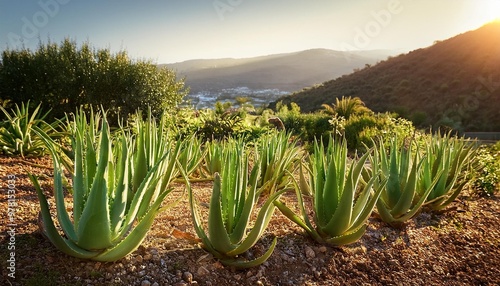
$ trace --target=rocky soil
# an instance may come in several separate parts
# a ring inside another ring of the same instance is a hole
[[[262,240],[246,254],[247,258],[258,256],[266,250],[274,237],[278,236],[278,243],[273,254],[267,262],[253,269],[239,270],[225,267],[202,249],[193,229],[186,196],[174,207],[160,214],[141,247],[123,259],[112,263],[101,263],[73,258],[61,253],[39,232],[38,221],[39,206],[35,191],[26,174],[31,172],[39,176],[42,187],[49,196],[52,184],[52,166],[49,158],[29,159],[11,158],[0,156],[0,195],[1,247],[0,251],[2,279],[0,285],[217,285],[500,285],[500,206],[498,197],[485,198],[476,196],[471,190],[465,190],[455,203],[442,213],[422,212],[400,229],[395,229],[386,225],[373,215],[370,219],[366,234],[355,244],[339,248],[318,244],[304,235],[302,231],[277,211],[274,216]],[[193,183],[193,189],[202,204],[201,210],[207,210],[203,203],[208,201],[211,190],[211,182]],[[166,203],[173,201],[183,194],[184,185],[177,184],[173,193],[167,197]],[[15,189],[15,198],[10,200],[14,210],[9,218],[8,189]],[[15,275],[8,269],[11,252],[15,254]],[[290,206],[294,201],[293,196],[285,196],[285,200]],[[7,182],[15,176],[14,187]],[[13,228],[16,236],[11,236]]]

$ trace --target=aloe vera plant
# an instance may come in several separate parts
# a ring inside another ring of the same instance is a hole
[[[389,147],[380,140],[372,158],[371,163],[372,170],[377,178],[376,186],[382,181],[387,181],[380,197],[376,205],[379,216],[385,222],[393,226],[399,226],[406,221],[414,216],[421,208],[431,191],[437,180],[430,182],[426,189],[420,194],[417,193],[417,185],[419,178],[419,173],[423,162],[419,153],[413,151],[411,143],[406,145],[400,144],[397,138],[390,140]]]
[[[326,150],[323,143],[315,142],[314,151],[308,165],[309,181],[304,175],[301,169],[299,183],[295,182],[299,209],[301,213],[298,215],[282,202],[276,199],[275,204],[282,213],[306,231],[312,238],[321,243],[326,243],[339,246],[356,242],[365,232],[367,224],[366,223],[384,186],[384,182],[379,185],[377,189],[372,189],[376,176],[364,183],[362,176],[362,172],[369,153],[365,154],[357,160],[349,162],[347,145],[345,140],[340,143],[331,138]],[[309,218],[304,202],[304,196],[303,195],[311,192],[314,211],[314,226]]]
[[[197,170],[201,169],[201,165],[204,160],[207,150],[203,150],[201,141],[196,135],[192,135],[181,141],[183,142],[181,144],[180,153],[178,159],[184,170],[187,172],[188,176],[195,172]]]
[[[424,204],[434,210],[439,210],[443,209],[455,200],[467,182],[463,177],[476,149],[476,145],[472,142],[454,137],[448,133],[441,136],[440,134],[430,137],[426,142],[426,156],[424,160],[418,186],[418,191],[420,195],[424,195],[426,190],[431,186],[431,190]],[[432,181],[438,181],[433,186]]]
[[[267,226],[275,210],[273,202],[281,192],[277,192],[268,198],[258,212],[257,218],[249,232],[246,231],[250,226],[252,213],[258,199],[256,184],[259,174],[259,168],[253,167],[249,176],[248,156],[246,153],[244,144],[239,143],[229,152],[223,152],[223,160],[224,164],[220,173],[215,173],[214,177],[213,192],[210,201],[208,219],[205,230],[194,195],[191,189],[187,176],[185,176],[189,195],[189,199],[195,231],[202,241],[205,249],[216,257],[225,265],[234,266],[238,268],[246,268],[256,266],[266,261],[272,253],[276,244],[276,237],[270,247],[262,256],[250,261],[238,259],[238,256],[248,250],[258,242]]]
[[[261,137],[256,144],[255,151],[255,155],[259,161],[260,173],[261,174],[257,182],[260,194],[261,193],[273,194],[275,191],[286,188],[291,180],[292,176],[289,175],[294,172],[298,165],[301,155],[301,150],[298,146],[296,139],[292,139],[290,134],[282,132],[277,133],[272,133]]]
[[[214,177],[215,173],[220,173],[222,169],[223,161],[223,152],[230,150],[227,145],[232,143],[234,141],[231,139],[226,140],[228,141],[223,141],[219,142],[214,140],[205,142],[204,147],[204,153],[203,160],[200,166],[201,172],[204,176],[210,177]]]
[[[101,129],[96,133],[95,120],[90,120],[90,127],[84,115],[82,111],[75,116],[73,138],[74,166],[72,172],[72,198],[73,202],[72,217],[67,209],[63,191],[63,168],[58,146],[45,134],[40,129],[38,132],[45,142],[52,155],[54,166],[54,195],[58,224],[65,235],[61,235],[52,218],[47,200],[34,174],[28,174],[35,187],[40,201],[43,224],[42,230],[51,242],[61,251],[75,257],[100,261],[115,261],[133,251],[139,246],[153,222],[155,215],[161,210],[160,206],[163,200],[171,191],[167,187],[172,174],[176,156],[169,151],[168,146],[158,146],[164,142],[158,139],[158,132],[149,133],[145,132],[136,139],[122,131],[117,134],[113,145],[105,114],[102,119]],[[152,129],[154,125],[150,122],[142,125]]]
[[[200,172],[206,177],[213,179],[215,173],[221,173],[223,167],[226,163],[224,160],[232,153],[234,149],[244,143],[241,139],[235,139],[231,137],[226,140],[220,141],[213,140],[211,141],[206,141],[203,146],[203,159],[200,165]]]
[[[59,121],[55,121],[51,124],[46,123],[44,120],[47,116],[49,112],[42,114],[41,111],[41,103],[30,114],[29,109],[29,101],[26,104],[22,103],[20,107],[16,104],[11,114],[4,107],[0,106],[0,112],[1,110],[6,118],[4,122],[0,123],[0,151],[10,155],[20,155],[21,157],[30,156],[42,156],[47,152],[43,141],[34,131],[34,127],[41,129],[49,136],[53,139],[55,139],[61,136],[61,132],[57,130],[59,126]]]

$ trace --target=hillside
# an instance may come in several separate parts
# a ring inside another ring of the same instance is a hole
[[[413,120],[418,126],[441,125],[464,131],[500,131],[500,20],[488,24],[476,30],[464,33],[444,41],[440,41],[429,47],[417,50],[383,61],[378,64],[338,78],[282,98],[284,103],[295,102],[306,112],[320,109],[323,103],[333,104],[336,97],[348,96],[359,97],[374,111],[393,111]]]
[[[191,89],[191,94],[206,91],[214,91],[231,88],[246,87],[253,89],[276,89],[289,92],[301,89],[353,71],[353,69],[363,67],[367,64],[372,64],[395,53],[381,50],[373,51],[342,52],[324,49],[314,49],[292,53],[278,54],[251,58],[237,59],[230,59],[192,60],[179,63],[168,64],[164,65],[178,72],[178,76],[186,78],[186,83]]]

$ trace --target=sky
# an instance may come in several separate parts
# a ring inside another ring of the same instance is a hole
[[[140,1],[124,0],[0,0],[0,50],[27,48],[34,50],[40,42],[60,42],[65,38],[70,38],[78,43],[89,42],[94,48],[107,48],[115,52],[125,49],[132,58],[152,60],[157,63],[173,63],[192,59],[241,58],[321,48],[337,50],[367,50],[386,49],[404,52],[429,46],[438,40],[444,40],[464,32],[476,29],[488,22],[500,17],[500,0],[311,0],[146,0]]]

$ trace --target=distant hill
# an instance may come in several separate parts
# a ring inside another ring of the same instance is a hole
[[[294,102],[300,106],[302,111],[313,111],[321,108],[321,104],[335,102],[335,98],[345,96],[360,97],[371,110],[382,112],[394,111],[405,117],[412,119],[419,126],[444,125],[463,131],[500,131],[500,20],[486,25],[476,30],[464,33],[444,41],[439,41],[431,46],[394,57],[358,71],[326,82],[318,86],[303,90],[279,99],[285,103]]]
[[[191,93],[206,91],[218,91],[225,89],[244,87],[251,89],[277,89],[281,91],[292,92],[351,72],[355,69],[363,67],[367,64],[373,64],[394,54],[394,51],[382,50],[347,52],[336,51],[325,49],[312,49],[293,53],[278,54],[251,58],[237,59],[231,59],[191,60],[183,62],[163,65],[177,71],[179,77],[186,77],[186,83],[191,89]]]

